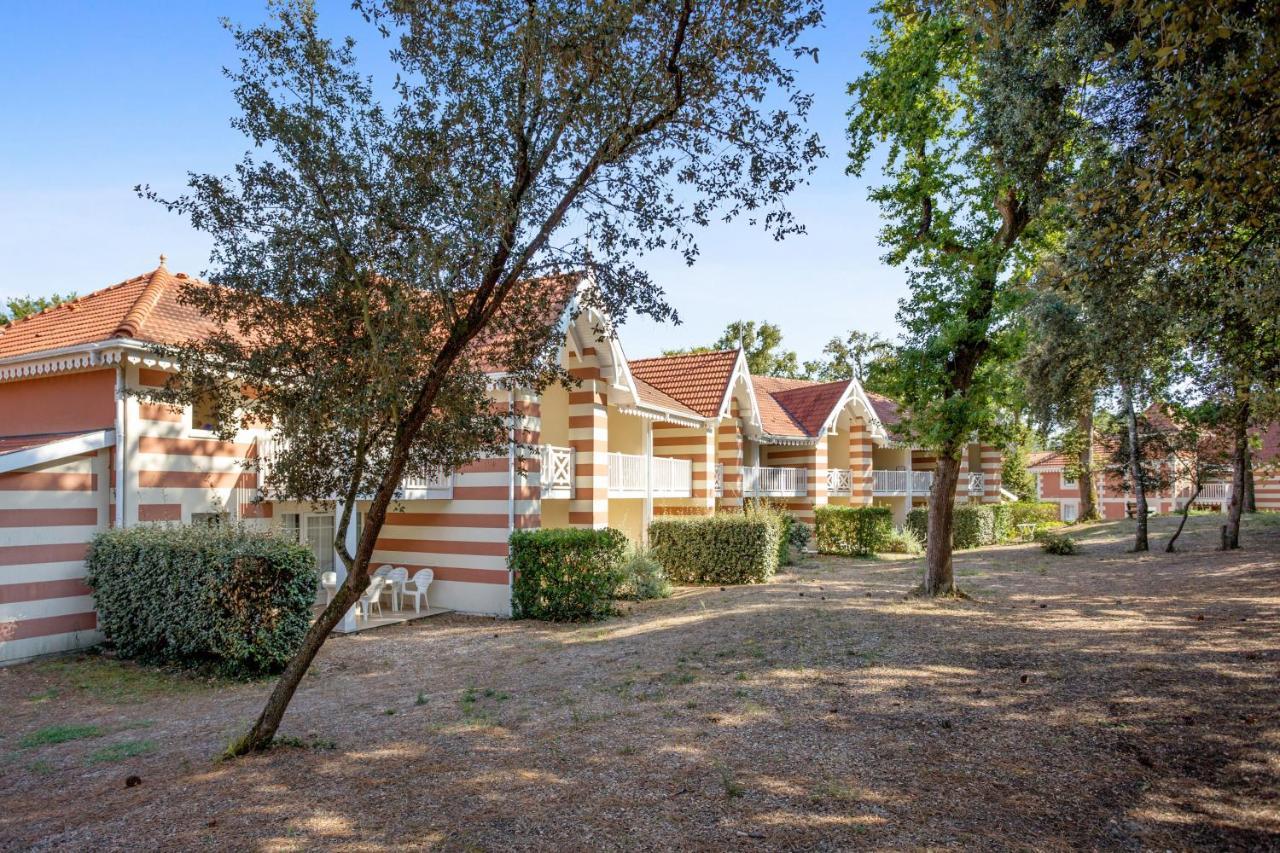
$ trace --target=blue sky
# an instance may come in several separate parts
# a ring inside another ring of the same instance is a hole
[[[265,0],[135,2],[75,2],[18,4],[7,7],[0,44],[0,297],[97,289],[152,268],[161,252],[168,254],[170,269],[198,273],[207,270],[209,241],[180,218],[134,196],[133,185],[147,182],[166,194],[181,192],[188,171],[224,172],[245,151],[245,141],[228,126],[234,107],[221,67],[235,62],[231,39],[218,22],[222,16],[249,23],[264,17]],[[786,345],[811,358],[831,336],[853,328],[894,336],[897,299],[905,293],[905,275],[880,261],[878,209],[865,198],[878,173],[856,180],[844,175],[846,85],[861,71],[874,20],[862,2],[827,0],[827,25],[810,40],[820,49],[820,63],[801,62],[799,83],[816,96],[811,123],[830,155],[789,203],[809,234],[778,242],[745,224],[713,225],[700,236],[701,258],[690,268],[678,256],[652,255],[640,261],[666,289],[684,324],[668,327],[633,319],[620,334],[630,356],[652,355],[663,348],[711,342],[734,319],[768,320],[782,326]],[[386,46],[369,35],[345,2],[318,1],[324,29],[362,33],[359,53],[380,65]]]

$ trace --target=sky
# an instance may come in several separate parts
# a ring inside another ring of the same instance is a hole
[[[250,23],[263,19],[267,0],[185,0],[181,2],[73,2],[10,4],[0,34],[0,297],[93,291],[154,268],[162,252],[172,272],[207,273],[210,241],[180,217],[137,197],[132,188],[141,182],[171,196],[182,192],[188,172],[226,173],[248,146],[228,122],[236,109],[222,68],[235,62],[234,46],[219,19]],[[676,327],[632,318],[619,333],[629,357],[652,355],[663,349],[712,343],[733,319],[770,321],[783,328],[784,344],[804,358],[817,358],[828,339],[854,329],[895,337],[897,300],[906,293],[905,274],[880,262],[878,207],[867,200],[867,189],[881,180],[876,164],[860,180],[845,175],[847,86],[865,67],[861,56],[872,35],[873,17],[861,0],[827,0],[826,23],[808,39],[819,49],[819,61],[797,60],[798,84],[815,96],[810,125],[820,135],[829,156],[787,203],[808,233],[781,241],[743,223],[716,223],[699,234],[700,257],[691,268],[677,255],[652,254],[638,260],[664,288],[683,322]],[[354,34],[372,72],[385,65],[386,47],[342,1],[317,0],[323,29]]]

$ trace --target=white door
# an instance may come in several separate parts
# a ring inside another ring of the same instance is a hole
[[[1078,514],[1078,507],[1076,503],[1064,503],[1061,504],[1061,519],[1065,522],[1073,522],[1077,520]]]
[[[334,517],[330,515],[306,515],[305,520],[305,538],[304,543],[311,551],[315,558],[317,571],[321,573],[334,570]]]

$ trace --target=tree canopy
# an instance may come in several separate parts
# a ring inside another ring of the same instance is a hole
[[[76,295],[73,291],[63,295],[55,293],[48,296],[33,296],[11,297],[6,300],[4,308],[0,308],[0,324],[15,322],[67,301],[75,300]]]

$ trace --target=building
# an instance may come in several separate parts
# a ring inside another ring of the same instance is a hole
[[[483,459],[443,476],[421,471],[407,476],[378,541],[373,563],[433,569],[432,604],[467,612],[506,615],[511,608],[506,539],[514,528],[614,526],[639,543],[653,517],[678,513],[707,514],[760,498],[784,505],[806,522],[821,505],[889,505],[900,522],[910,507],[927,502],[934,457],[896,438],[897,408],[891,400],[864,392],[856,381],[821,383],[751,375],[740,350],[628,360],[618,340],[597,337],[598,319],[569,297],[563,308],[562,363],[578,384],[551,387],[540,395],[493,390],[495,402],[510,408],[519,442],[503,457]],[[242,430],[229,441],[214,435],[211,413],[199,405],[174,408],[141,400],[135,392],[163,385],[176,366],[157,355],[156,345],[181,343],[211,331],[209,322],[177,298],[188,277],[168,272],[162,260],[159,268],[0,329],[0,663],[93,644],[100,639],[90,594],[83,581],[86,548],[95,533],[110,526],[223,519],[279,529],[310,546],[322,571],[344,572],[333,552],[335,506],[274,500],[263,488],[280,438],[266,429]],[[1000,452],[976,443],[966,449],[957,501],[1000,501]]]

